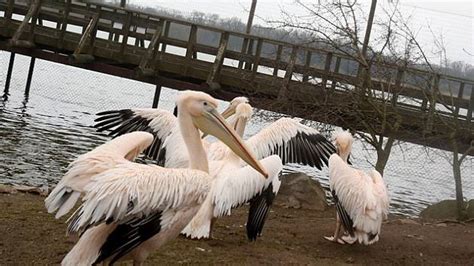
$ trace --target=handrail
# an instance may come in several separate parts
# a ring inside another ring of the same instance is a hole
[[[205,25],[199,25],[186,21],[129,9],[125,9],[105,4],[83,3],[67,0],[42,0],[42,4],[38,12],[38,18],[52,21],[62,25],[55,30],[60,31],[58,44],[62,42],[66,36],[76,38],[75,33],[68,32],[64,35],[65,25],[77,25],[87,29],[87,34],[98,31],[102,31],[109,35],[108,45],[111,55],[141,56],[138,65],[145,69],[157,62],[161,56],[153,56],[151,60],[147,56],[157,54],[158,46],[172,45],[186,49],[185,59],[187,63],[198,60],[194,54],[199,52],[217,56],[208,80],[214,82],[218,80],[221,66],[225,58],[236,60],[249,64],[250,68],[242,66],[240,70],[244,73],[248,72],[250,77],[255,78],[256,74],[267,75],[258,72],[258,67],[264,67],[273,68],[273,75],[269,72],[267,76],[280,80],[285,88],[296,82],[309,84],[309,77],[322,79],[324,86],[330,81],[332,91],[341,83],[358,86],[359,82],[355,71],[353,75],[342,72],[341,68],[355,63],[359,67],[356,60],[343,54],[323,49],[302,46],[238,32],[228,31]],[[421,100],[430,105],[429,112],[441,112],[435,108],[438,103],[453,106],[456,111],[452,117],[461,118],[459,108],[468,109],[467,121],[471,120],[474,97],[474,80],[471,80],[409,67],[403,67],[393,64],[384,63],[376,66],[382,70],[389,72],[390,79],[382,77],[372,79],[376,88],[388,85],[392,88],[390,92],[397,95],[396,101],[402,105],[406,105],[403,99],[398,100],[398,95]],[[221,40],[220,45],[215,46],[199,43],[196,38],[198,30],[205,30],[216,32]],[[170,37],[170,26],[173,22],[189,27],[190,37],[185,40]],[[0,10],[7,10],[9,4],[13,3],[13,13],[25,15],[30,8],[13,0],[0,0]],[[234,50],[228,50],[231,36],[242,38],[242,49]],[[265,43],[275,46],[275,58],[270,58],[262,55]],[[311,62],[314,54],[320,55],[322,61],[318,67]],[[417,79],[405,80],[410,75],[419,76],[423,86],[416,86]],[[449,82],[456,82],[458,93],[452,93]],[[146,41],[151,42],[154,48],[150,50],[140,43]],[[294,74],[302,75],[302,82],[291,80]],[[444,81],[448,81],[448,91],[455,95],[448,94],[445,87],[438,85]],[[88,43],[87,39],[80,38],[77,42],[84,46]],[[53,29],[37,25],[40,31],[51,31]],[[136,38],[135,45],[128,45],[128,38]],[[468,99],[463,95],[469,86],[471,91]],[[278,77],[277,70],[285,71],[284,77]],[[290,54],[282,56],[282,50],[289,50]],[[424,111],[425,106],[410,105]],[[103,42],[94,39],[91,45],[99,44]],[[114,24],[120,22],[123,28],[115,28]],[[244,44],[253,45],[253,49],[247,49]],[[143,28],[145,32],[138,32],[136,28]],[[0,17],[4,24],[9,22],[4,18]],[[285,96],[286,92],[282,90],[280,94]],[[399,80],[395,81],[395,76],[400,76]],[[431,80],[436,80],[433,86]],[[159,28],[159,35],[155,34]],[[94,31],[89,27],[95,27]],[[222,42],[224,35],[226,40]]]

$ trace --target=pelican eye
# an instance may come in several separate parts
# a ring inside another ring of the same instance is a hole
[[[203,102],[203,105],[206,106],[209,104],[207,102]]]

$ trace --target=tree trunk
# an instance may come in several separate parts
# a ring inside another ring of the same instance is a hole
[[[388,138],[384,148],[383,145],[383,141],[381,142],[379,147],[376,147],[377,151],[377,159],[376,163],[375,168],[382,176],[387,162],[389,158],[394,141],[394,138],[390,137],[388,137]]]
[[[451,141],[453,149],[453,173],[455,182],[456,198],[456,202],[458,217],[459,220],[463,220],[466,218],[466,214],[464,208],[464,200],[462,188],[461,169],[460,170],[461,163],[459,159],[458,148],[456,141],[452,136]]]

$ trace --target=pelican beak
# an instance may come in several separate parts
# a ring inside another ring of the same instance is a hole
[[[238,135],[232,127],[226,122],[224,117],[219,114],[214,108],[208,106],[204,111],[202,116],[197,116],[193,117],[193,122],[199,129],[205,133],[212,135],[216,137],[224,143],[238,156],[253,168],[262,174],[266,178],[268,178],[268,174],[264,168],[261,164],[256,158],[244,142]]]
[[[227,109],[222,112],[221,115],[226,119],[231,116],[235,114],[236,110],[236,106],[235,106],[232,104],[230,104]]]
[[[234,129],[240,137],[243,137],[245,131],[245,127],[247,123],[248,119],[243,117],[239,117],[235,122]]]
[[[228,108],[221,113],[222,117],[224,117],[224,119],[226,119],[235,114],[236,110],[236,107],[234,105],[230,104],[229,104]],[[203,136],[202,134],[201,139],[204,139],[209,134],[203,133]]]

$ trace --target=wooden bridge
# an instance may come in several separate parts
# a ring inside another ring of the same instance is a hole
[[[237,95],[247,95],[254,106],[339,126],[364,131],[370,127],[378,133],[405,141],[448,150],[453,150],[448,137],[455,138],[461,152],[473,144],[474,130],[472,113],[474,105],[473,81],[431,72],[388,64],[371,67],[371,90],[364,95],[362,101],[353,101],[361,82],[359,63],[349,56],[331,51],[307,47],[201,25],[196,25],[188,22],[106,5],[82,3],[69,0],[0,0],[0,49],[12,52],[4,91],[8,93],[15,52],[32,57],[27,85],[28,93],[35,57],[46,60],[151,83],[158,85],[153,106],[157,105],[161,86],[180,90],[189,89],[205,91],[219,98],[227,100]]]

